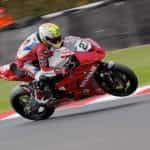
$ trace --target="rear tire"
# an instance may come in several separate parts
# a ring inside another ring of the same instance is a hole
[[[14,110],[18,113],[23,117],[30,120],[43,120],[47,119],[54,113],[55,109],[56,108],[47,108],[45,105],[44,111],[40,113],[38,112],[31,114],[30,115],[25,112],[25,109],[26,105],[28,102],[30,98],[30,93],[21,86],[23,85],[20,85],[16,87],[11,94],[10,99],[11,104]]]
[[[106,92],[112,95],[117,96],[127,96],[131,94],[137,89],[138,85],[138,81],[137,77],[133,71],[126,66],[120,64],[108,62],[108,63],[103,62],[105,63],[101,63],[96,73],[95,74],[95,78],[99,86]]]

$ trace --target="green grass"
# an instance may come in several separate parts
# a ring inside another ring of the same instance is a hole
[[[25,17],[34,16],[32,17],[38,16],[45,15],[50,13],[59,11],[75,7],[82,5],[88,4],[89,3],[97,1],[95,0],[52,0],[32,0],[0,0],[0,6],[6,8],[11,15],[15,18],[17,19],[21,19]]]
[[[107,56],[105,60],[112,60],[126,65],[133,69],[137,75],[139,80],[140,85],[150,84],[150,45],[145,45],[143,46],[135,47],[121,50],[113,51],[107,53]],[[12,89],[18,82],[8,81],[0,80],[0,112],[2,112],[11,110],[11,107],[9,101],[9,96]]]
[[[0,80],[0,112],[3,112],[11,110],[11,106],[9,100],[9,98],[11,91],[16,84],[17,86],[17,82],[10,81]]]

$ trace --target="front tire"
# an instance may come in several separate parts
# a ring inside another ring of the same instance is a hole
[[[43,112],[37,112],[39,111],[30,114],[26,113],[25,108],[29,101],[30,97],[30,92],[28,92],[28,91],[24,89],[22,85],[20,85],[16,87],[11,94],[10,99],[11,104],[14,110],[18,113],[23,117],[30,120],[43,120],[47,119],[54,113],[55,109],[56,108],[47,108],[45,105],[44,110]]]
[[[138,81],[137,77],[133,71],[126,66],[119,64],[110,62],[106,63],[104,62],[102,63],[101,63],[97,70],[97,72],[95,74],[95,78],[99,86],[106,92],[112,95],[117,96],[127,96],[131,94],[137,89],[138,85]]]

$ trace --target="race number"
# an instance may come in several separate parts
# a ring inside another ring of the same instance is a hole
[[[78,40],[75,45],[76,51],[87,51],[91,49],[91,43],[87,41],[83,40]]]

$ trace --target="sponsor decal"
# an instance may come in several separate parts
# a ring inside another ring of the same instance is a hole
[[[47,64],[47,59],[43,58],[41,58],[40,60],[39,58],[39,63],[42,64]]]
[[[85,87],[86,85],[86,84],[93,75],[95,72],[97,68],[96,66],[92,66],[89,72],[83,81],[81,82],[80,87]]]

